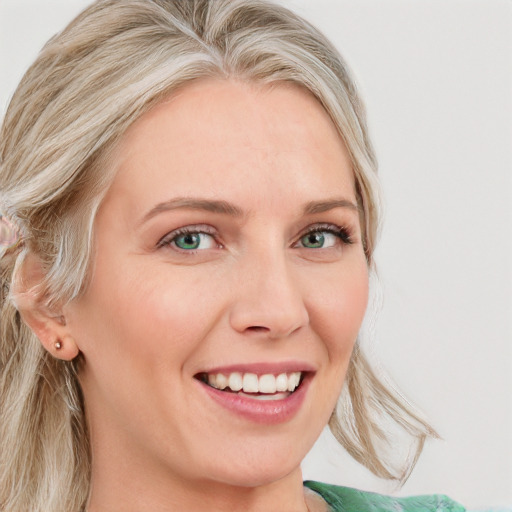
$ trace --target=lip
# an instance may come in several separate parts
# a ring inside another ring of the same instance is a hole
[[[285,398],[278,400],[270,400],[266,401],[254,399],[234,392],[225,392],[214,388],[199,380],[196,381],[209,398],[232,413],[255,423],[271,425],[282,423],[289,421],[298,413],[304,401],[314,374],[313,372],[309,371],[304,374],[301,384],[297,389]],[[236,370],[229,371],[251,371],[258,373],[252,365],[253,370],[240,370],[247,367],[236,366]],[[271,373],[267,367],[263,371],[267,373]],[[215,372],[222,373],[221,369],[215,369]],[[228,367],[223,367],[224,371],[227,371]]]
[[[202,369],[199,373],[218,374],[216,373],[229,374],[234,372],[245,373],[253,373],[258,375],[271,374],[278,375],[282,373],[291,373],[295,372],[314,373],[317,369],[309,363],[294,361],[285,361],[287,362],[273,363],[267,362],[240,364],[235,364],[210,368],[208,369]]]

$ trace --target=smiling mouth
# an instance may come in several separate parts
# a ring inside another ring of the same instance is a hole
[[[199,380],[211,387],[220,391],[237,394],[259,400],[281,400],[286,398],[297,390],[300,386],[304,378],[305,372],[296,372],[275,374],[268,374],[258,375],[254,373],[232,372],[228,374],[222,373],[201,373],[196,376]]]

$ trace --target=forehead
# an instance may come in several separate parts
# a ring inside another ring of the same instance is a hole
[[[267,197],[292,193],[307,200],[317,200],[315,196],[338,195],[338,191],[354,198],[354,179],[349,155],[337,130],[327,113],[313,95],[298,85],[288,84],[261,85],[231,80],[211,80],[195,81],[172,95],[144,115],[127,130],[117,151],[118,171],[109,194],[137,192],[138,204],[167,200],[170,196],[209,196],[217,198],[227,195],[236,196],[242,200],[252,198],[255,192],[263,188],[269,192]]]

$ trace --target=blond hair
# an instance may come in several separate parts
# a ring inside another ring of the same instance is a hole
[[[54,38],[49,41],[22,80],[9,105],[0,134],[0,213],[17,226],[23,243],[0,250],[0,511],[62,512],[79,511],[84,505],[89,491],[90,455],[83,400],[77,377],[81,361],[64,362],[51,357],[20,318],[13,291],[26,255],[34,252],[42,261],[46,277],[37,292],[51,306],[77,298],[87,282],[95,214],[114,175],[109,156],[127,127],[167,95],[191,81],[207,77],[230,78],[262,83],[293,82],[312,92],[332,118],[351,156],[363,223],[364,250],[370,267],[378,231],[379,207],[375,157],[368,135],[364,108],[345,63],[328,40],[311,25],[285,8],[260,0],[100,0],[91,5]],[[356,345],[338,408],[329,424],[335,436],[355,459],[383,478],[404,480],[411,470],[426,438],[436,433],[415,414],[403,398],[380,380]],[[418,440],[413,458],[398,465],[386,457],[383,445],[393,442],[382,424],[390,420]]]

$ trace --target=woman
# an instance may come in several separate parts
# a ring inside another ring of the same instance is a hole
[[[22,81],[11,102],[2,127],[0,179],[2,222],[0,509],[7,511],[205,510],[284,511],[361,510],[463,510],[444,497],[396,499],[310,482],[303,485],[299,464],[327,423],[352,456],[382,478],[405,480],[432,429],[377,379],[357,345],[357,335],[365,312],[378,222],[376,163],[366,129],[364,109],[344,63],[330,43],[309,24],[283,8],[255,0],[101,0],[79,15],[63,32],[49,42]],[[398,465],[385,454],[393,439],[384,428],[390,422],[417,439],[415,456]]]

